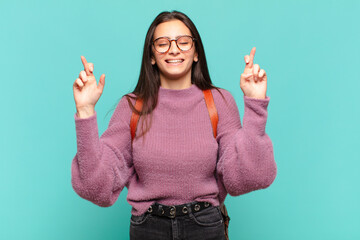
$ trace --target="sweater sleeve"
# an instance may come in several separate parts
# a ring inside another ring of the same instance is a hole
[[[277,172],[277,167],[274,158],[272,141],[265,132],[265,127],[267,119],[267,108],[270,98],[260,99],[251,98],[243,96],[245,106],[243,124],[242,128],[238,108],[234,99],[229,91],[223,91],[227,104],[219,100],[220,105],[216,103],[219,116],[218,131],[217,140],[219,144],[219,151],[217,169],[217,174],[226,190],[231,196],[236,196],[250,192],[255,190],[267,188],[275,179]]]
[[[92,202],[102,207],[108,207],[114,204],[118,198],[122,189],[126,186],[129,179],[135,172],[132,162],[130,125],[131,113],[126,97],[122,97],[117,106],[110,120],[108,127],[104,132],[99,140],[97,120],[97,113],[90,117],[81,119],[76,114],[74,115],[77,141],[77,152],[72,162],[71,171],[71,181],[73,189],[79,196]]]

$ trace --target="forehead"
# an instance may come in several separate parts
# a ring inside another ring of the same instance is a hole
[[[164,37],[175,38],[180,35],[192,35],[190,31],[187,27],[182,21],[178,20],[171,20],[171,21],[160,23],[156,28],[154,34],[154,39],[158,38],[159,37]]]

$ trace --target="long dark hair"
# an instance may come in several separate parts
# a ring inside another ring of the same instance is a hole
[[[158,99],[158,93],[160,85],[159,70],[156,64],[154,65],[151,64],[151,57],[153,56],[152,45],[153,38],[156,27],[161,23],[173,20],[180,20],[186,25],[195,39],[195,49],[198,54],[198,61],[192,63],[191,79],[191,83],[195,85],[202,90],[210,89],[214,88],[223,96],[218,87],[215,87],[212,83],[208,69],[203,45],[199,34],[193,22],[183,13],[175,10],[170,12],[168,11],[161,12],[154,20],[150,26],[147,32],[144,45],[141,69],[137,85],[132,93],[134,96],[127,94],[126,95],[130,108],[141,117],[146,115],[150,115],[150,124],[146,121],[146,129],[142,126],[143,131],[138,137],[142,136],[148,131],[151,126],[151,114],[157,105]],[[139,98],[143,100],[143,107],[140,112],[136,110],[130,99],[135,99],[135,100]]]

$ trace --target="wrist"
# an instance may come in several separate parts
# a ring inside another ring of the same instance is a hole
[[[81,107],[77,107],[77,113],[76,113],[79,118],[87,118],[94,115],[95,114],[95,110],[94,106],[85,106]]]
[[[246,96],[245,94],[246,97],[256,99],[266,99],[266,96]]]

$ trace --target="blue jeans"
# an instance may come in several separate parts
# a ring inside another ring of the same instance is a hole
[[[177,216],[174,218],[170,218],[162,216],[153,215],[147,212],[139,216],[131,215],[130,224],[130,240],[208,240],[225,240],[224,223],[220,208],[219,206],[211,206],[198,212],[191,212],[191,208],[187,215],[181,216]]]

